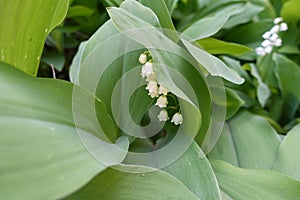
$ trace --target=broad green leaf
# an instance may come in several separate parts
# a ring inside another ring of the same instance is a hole
[[[236,56],[241,55],[252,50],[251,48],[238,44],[226,42],[211,37],[209,38],[202,39],[198,41],[197,41],[206,51],[212,54],[225,54],[232,55]]]
[[[225,162],[215,160],[211,162],[214,170],[220,187],[223,192],[229,197],[233,199],[246,200],[251,200],[272,199],[276,200],[287,199],[300,199],[300,182],[293,179],[277,172],[264,170],[244,169],[238,168],[231,165]]]
[[[182,156],[176,161],[166,168],[162,169],[177,178],[180,181],[196,195],[200,199],[220,199],[218,184],[216,181],[216,179],[211,167],[207,159],[202,151],[196,143],[193,143],[183,156]]]
[[[210,154],[210,158],[224,160],[234,165],[244,168],[248,168],[271,169],[276,156],[277,150],[280,144],[280,139],[276,132],[269,124],[266,120],[261,117],[257,116],[246,111],[240,111],[235,117],[231,119],[227,122],[224,130],[218,142]]]
[[[42,58],[41,62],[48,64],[46,65],[52,66],[57,70],[61,72],[63,69],[65,63],[65,59],[64,55],[59,52],[55,50],[49,50],[47,51],[46,51]]]
[[[189,42],[185,40],[182,40],[183,43],[188,50],[197,61],[213,76],[218,76],[236,84],[242,84],[244,81],[244,79],[240,77],[238,73],[235,71],[227,67],[222,61],[203,50],[195,46]]]
[[[275,54],[274,53],[273,58],[276,64],[275,74],[278,81],[279,81],[279,85],[283,96],[288,96],[286,95],[291,94],[295,96],[298,100],[299,102],[300,98],[300,87],[298,83],[300,79],[300,67],[296,63],[284,56],[279,54]]]
[[[251,73],[253,77],[255,77],[258,83],[257,90],[257,97],[259,102],[261,106],[261,107],[265,107],[267,101],[271,95],[271,92],[269,88],[262,80],[262,79],[259,74],[257,70],[255,65],[253,64],[249,64],[249,66],[251,69]]]
[[[47,36],[54,27],[61,23],[67,12],[69,0],[47,0],[43,1],[35,0],[24,1],[16,0],[2,0],[0,3],[1,10],[0,17],[0,61],[6,62],[33,76],[36,76],[45,40]]]
[[[172,14],[174,9],[175,9],[176,6],[179,0],[165,0],[165,3],[168,9],[170,14]]]
[[[158,0],[154,1],[144,0],[140,0],[141,3],[146,6],[153,10],[154,12],[157,16],[159,20],[160,24],[163,29],[163,30],[165,33],[172,41],[177,42],[179,41],[179,37],[177,33],[173,23],[167,6],[165,0]]]
[[[235,91],[229,88],[226,88],[226,102],[223,103],[226,105],[226,120],[230,119],[232,117],[237,113],[241,106],[245,103],[238,95]]]
[[[83,145],[83,137],[91,138],[94,145],[99,140],[91,135],[96,136],[99,130],[94,128],[99,124],[91,120],[89,106],[85,104],[75,106],[76,100],[72,102],[72,93],[75,86],[69,83],[63,81],[47,79],[38,79],[31,77],[20,71],[6,64],[0,63],[0,111],[0,157],[1,161],[0,166],[0,193],[2,198],[7,199],[58,199],[76,190],[81,187],[106,167],[93,157],[91,153],[98,153],[99,147],[96,145],[92,151],[88,152],[86,146]],[[78,88],[77,89],[78,99],[94,101],[96,105],[97,112],[101,114],[100,121],[103,130],[109,132],[114,130],[114,124],[112,124],[101,102],[92,95]],[[73,117],[76,113],[81,115],[81,123],[75,122]],[[120,163],[125,155],[116,155],[118,160],[115,164]],[[128,145],[123,139],[123,144],[120,143],[121,147]]]
[[[87,44],[87,40],[86,42],[82,42],[79,46],[78,50],[76,54],[73,59],[72,63],[70,67],[69,76],[71,82],[75,83],[78,78],[79,78],[78,76],[79,74],[81,61],[83,53]]]
[[[300,143],[300,125],[296,125],[291,131],[287,133],[287,135],[282,142],[279,148],[276,159],[274,165],[273,170],[278,171],[285,174],[290,176],[300,181],[300,161],[299,154],[295,152],[299,152],[300,150],[299,141]]]
[[[209,37],[217,33],[224,25],[231,16],[241,11],[241,4],[234,4],[234,5],[226,7],[226,8],[218,12],[209,15],[200,19],[186,29],[182,32],[183,36],[184,36],[191,39],[191,41],[194,41]]]
[[[74,5],[76,6],[71,6],[68,11],[68,13],[66,17],[68,18],[79,17],[90,17],[95,11],[94,9],[84,6],[78,5]]]
[[[112,169],[107,169],[101,173],[85,186],[75,193],[66,198],[72,200],[90,199],[121,200],[131,200],[168,199],[180,199],[199,200],[188,188],[177,179],[169,174],[165,172],[160,170],[148,173],[130,173],[119,171]],[[127,169],[128,170],[132,169],[133,170],[139,169],[140,170],[144,170],[147,168],[141,167],[136,167],[132,166]]]
[[[124,0],[101,0],[104,4],[106,6],[120,6],[121,4]]]
[[[134,0],[127,0],[122,3],[120,7],[126,10],[132,14],[136,16],[154,26],[159,27],[160,25],[159,19],[158,18],[154,12],[149,8],[141,4]]]
[[[300,6],[300,2],[297,0],[290,0],[285,3],[284,4],[281,10],[281,16],[283,17],[285,21],[295,23],[299,20],[300,16],[299,10],[298,9]]]
[[[228,20],[224,26],[224,28],[228,29],[236,26],[242,24],[246,23],[250,21],[256,16],[264,10],[267,9],[261,5],[258,5],[252,2],[250,2],[248,1],[243,7],[239,9],[239,12],[235,15],[234,15]]]
[[[245,45],[251,48],[255,48],[259,46],[263,40],[262,36],[264,32],[265,32],[270,29],[273,25],[273,21],[269,20],[271,21],[261,21],[253,23],[249,23],[235,27],[231,29],[230,29],[224,33],[222,39],[229,42],[232,42],[240,44]]]

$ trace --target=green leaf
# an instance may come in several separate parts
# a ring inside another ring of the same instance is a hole
[[[286,176],[282,174],[272,171],[261,170],[245,169],[238,168],[231,165],[225,162],[215,160],[217,161],[211,161],[214,170],[216,174],[219,185],[221,189],[225,194],[233,199],[246,200],[250,200],[272,199],[276,200],[285,199],[300,199],[300,182]]]
[[[267,101],[271,95],[271,92],[269,88],[262,80],[262,79],[259,74],[257,70],[255,65],[253,64],[249,64],[249,66],[251,69],[251,73],[253,77],[255,77],[258,83],[257,90],[257,97],[259,102],[261,106],[261,107],[265,107]]]
[[[139,18],[145,21],[154,26],[159,27],[160,25],[159,19],[158,18],[154,12],[149,8],[141,4],[134,0],[127,0],[122,3],[120,7],[127,11]]]
[[[252,49],[248,47],[238,44],[226,42],[213,38],[209,37],[211,38],[200,39],[202,40],[197,41],[206,51],[212,54],[225,54],[237,56],[241,55],[247,52],[252,51]]]
[[[47,0],[43,1],[35,0],[26,1],[12,0],[2,0],[0,3],[1,10],[0,17],[0,61],[3,61],[12,65],[31,75],[36,76],[45,40],[47,36],[54,27],[61,23],[67,12],[68,4],[69,0]]]
[[[182,34],[186,37],[191,39],[191,41],[195,41],[201,39],[206,38],[215,34],[220,30],[231,16],[241,11],[241,4],[234,4],[231,6],[229,6],[222,10],[215,13],[209,15],[200,19],[194,23],[182,32]]]
[[[226,120],[227,120],[234,116],[245,102],[241,99],[235,91],[229,88],[225,88],[226,92],[226,102],[224,102],[226,106]]]
[[[273,170],[283,173],[292,177],[300,181],[300,161],[299,154],[294,152],[299,152],[300,150],[299,141],[300,143],[300,126],[299,124],[293,128],[287,135],[282,142],[279,148],[276,159],[274,165]]]
[[[300,16],[299,10],[298,9],[300,6],[300,2],[297,0],[290,0],[285,3],[284,4],[281,10],[281,15],[284,19],[286,22],[290,22],[295,23],[299,20]]]
[[[144,0],[140,0],[141,3],[146,6],[153,10],[154,12],[157,16],[159,20],[160,24],[163,29],[163,30],[165,33],[172,41],[177,42],[179,41],[179,37],[177,33],[173,23],[167,6],[165,0],[158,0],[154,1]]]
[[[72,64],[71,64],[69,73],[70,81],[74,83],[75,83],[77,79],[78,80],[79,77],[78,76],[80,71],[80,67],[82,56],[87,44],[87,41],[85,41],[80,44],[77,52],[73,59]]]
[[[220,199],[220,195],[218,185],[214,173],[211,168],[210,164],[202,151],[196,143],[193,143],[183,156],[182,156],[176,161],[166,168],[162,169],[177,178],[180,181],[196,195],[200,199]]]
[[[46,63],[47,65],[52,66],[57,70],[61,72],[63,69],[65,63],[65,59],[64,55],[58,52],[59,51],[51,50],[53,51],[50,50],[46,51],[42,58],[42,62]]]
[[[170,14],[172,14],[179,0],[165,0],[165,3],[168,9]]]
[[[300,68],[296,63],[284,56],[279,54],[275,54],[274,53],[273,58],[276,64],[276,69],[275,74],[279,83],[280,88],[283,96],[288,96],[286,95],[291,94],[294,95],[300,102],[300,87],[298,83],[300,79]]]
[[[154,172],[146,173],[128,173],[111,169],[107,169],[101,173],[96,177],[88,184],[75,193],[65,199],[75,200],[86,199],[125,200],[131,200],[136,199],[140,200],[159,199],[179,199],[200,200],[192,192],[177,179],[169,174],[165,172],[159,170]],[[133,166],[131,167],[127,167],[127,170],[146,170],[149,168],[141,167],[137,167]]]
[[[240,77],[238,73],[235,71],[227,67],[222,61],[203,50],[195,46],[189,42],[184,40],[182,40],[183,43],[188,50],[197,61],[213,76],[218,76],[223,78],[231,82],[238,84],[242,84],[244,81],[244,79]]]
[[[228,20],[224,26],[226,29],[232,28],[238,25],[246,23],[252,20],[253,18],[266,9],[266,8],[260,5],[258,5],[252,2],[247,2],[243,7],[239,9],[239,12],[235,15],[234,15]]]
[[[80,17],[89,17],[96,11],[93,9],[85,6],[77,5],[75,6],[71,6],[68,11],[67,18]]]
[[[224,130],[218,142],[210,154],[210,158],[224,160],[234,165],[244,168],[248,168],[271,169],[273,165],[276,155],[277,150],[280,144],[280,139],[276,132],[269,124],[266,120],[261,117],[252,114],[246,111],[242,111],[233,118],[227,122]]]
[[[73,93],[76,86],[70,83],[58,80],[44,79],[38,79],[31,77],[16,69],[4,63],[0,63],[0,107],[1,111],[0,116],[0,157],[1,161],[0,166],[0,189],[1,197],[7,199],[58,199],[76,190],[81,187],[106,167],[94,158],[91,154],[95,155],[104,148],[98,145],[99,138],[94,137],[100,131],[94,128],[99,126],[98,121],[90,119],[90,107],[86,103],[82,104],[74,99]],[[101,115],[100,122],[102,129],[112,134],[110,131],[114,129],[105,110],[99,101],[92,95],[76,87],[77,97],[81,101],[95,102],[97,111]],[[87,150],[88,146],[84,146],[82,142],[93,142],[95,148]],[[125,155],[116,155],[114,164],[121,162]],[[119,141],[120,147],[128,146],[128,141],[123,139]],[[80,122],[74,117],[76,113],[81,115]],[[103,123],[111,127],[104,127]]]

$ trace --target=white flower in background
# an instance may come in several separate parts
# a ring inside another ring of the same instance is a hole
[[[273,34],[269,31],[268,31],[264,33],[262,37],[265,39],[270,39],[270,38],[272,35]]]
[[[280,31],[287,31],[288,29],[288,27],[286,23],[281,23],[280,26]]]
[[[167,107],[168,101],[166,96],[163,95],[161,96],[157,99],[157,101],[155,105],[160,106],[158,107],[163,108]]]
[[[270,31],[271,34],[277,34],[280,30],[280,26],[279,25],[275,25],[275,27],[274,25]]]
[[[266,54],[268,54],[272,52],[273,48],[272,46],[269,46],[264,49],[264,50]]]
[[[273,51],[273,47],[278,47],[282,46],[282,40],[278,34],[283,31],[289,30],[288,29],[287,23],[283,22],[283,18],[279,17],[274,19],[274,26],[268,31],[263,34],[262,37],[265,40],[261,43],[261,47],[256,48],[255,50],[257,55],[261,56],[265,56],[265,55],[270,53]]]
[[[274,44],[276,47],[280,47],[282,44],[282,39],[278,38],[274,43]]]
[[[278,24],[282,22],[283,20],[283,18],[279,17],[274,19],[274,24]]]
[[[165,110],[161,110],[158,116],[159,121],[167,121],[169,119],[168,116],[168,112],[164,109]]]
[[[273,43],[269,40],[264,40],[261,45],[261,46],[266,47],[273,45],[271,44]]]
[[[262,56],[264,56],[266,53],[264,48],[263,47],[259,47],[255,49],[257,55]]]
[[[153,64],[149,62],[146,62],[144,66],[142,68],[141,76],[144,78],[150,76],[148,75],[154,74],[154,71]]]
[[[159,90],[159,94],[167,95],[170,91],[166,88],[164,86],[160,85]]]
[[[179,113],[175,113],[172,118],[171,122],[175,124],[176,125],[182,124],[183,120],[182,114],[178,112]]]

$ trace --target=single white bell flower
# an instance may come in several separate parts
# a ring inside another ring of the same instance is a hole
[[[155,105],[159,106],[161,108],[165,108],[167,106],[168,102],[167,97],[163,95],[161,96],[157,99],[157,101]]]
[[[168,116],[168,112],[164,109],[165,110],[161,110],[158,116],[159,121],[167,121],[169,119]]]
[[[280,31],[287,31],[288,29],[288,27],[286,23],[281,23],[280,26]]]
[[[271,34],[277,34],[280,30],[280,26],[278,25],[276,25],[270,30]]]
[[[282,17],[278,17],[274,19],[274,24],[278,24],[283,21],[283,18]]]
[[[264,47],[268,47],[272,45],[272,42],[269,40],[265,40],[260,44]]]
[[[149,62],[146,62],[144,66],[142,68],[141,76],[144,78],[150,76],[148,75],[154,74],[154,71],[153,64]]]
[[[259,47],[255,49],[257,55],[262,56],[264,56],[266,53],[263,47]]]
[[[159,94],[167,95],[170,91],[166,88],[164,86],[160,85],[159,88]]]
[[[282,44],[282,39],[278,38],[274,43],[274,44],[276,47],[280,47]]]
[[[139,58],[139,62],[142,64],[145,64],[147,60],[147,55],[143,54],[141,54]]]
[[[175,124],[175,125],[179,125],[182,124],[183,120],[182,114],[178,112],[179,113],[175,113],[172,118],[171,122]]]
[[[273,48],[272,46],[269,46],[264,49],[264,50],[266,54],[268,54],[272,52]]]
[[[272,35],[270,31],[268,31],[264,33],[262,37],[265,39],[269,39],[271,36]]]

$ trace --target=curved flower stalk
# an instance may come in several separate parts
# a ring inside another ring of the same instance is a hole
[[[261,44],[261,46],[255,49],[257,55],[261,56],[265,56],[266,54],[270,54],[273,50],[274,47],[278,47],[282,46],[282,40],[279,35],[279,33],[284,31],[288,30],[288,27],[281,17],[274,19],[274,26],[268,31],[263,34],[262,37],[264,40]]]
[[[159,85],[156,79],[156,76],[152,58],[149,52],[145,52],[139,56],[139,61],[142,65],[143,64],[141,72],[141,76],[146,79],[147,85],[145,89],[148,90],[148,95],[152,98],[157,98],[156,101],[155,105],[159,107],[164,109],[160,111],[160,112],[158,116],[159,121],[167,121],[170,119],[169,116],[167,109],[172,109],[176,112],[173,116],[171,122],[175,124],[175,125],[179,125],[183,123],[183,118],[181,113],[180,112],[180,108],[178,103],[177,102],[175,106],[168,106],[168,97],[173,98],[171,97],[176,98],[174,95],[170,96],[170,91],[165,86],[161,85]]]

